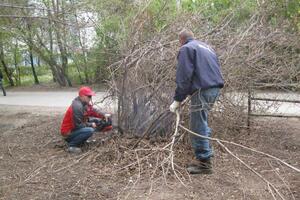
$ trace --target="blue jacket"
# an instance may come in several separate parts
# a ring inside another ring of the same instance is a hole
[[[175,92],[174,100],[181,102],[185,99],[187,95],[190,95],[194,92],[199,89],[206,89],[216,87],[223,88],[224,84],[223,78],[221,73],[219,61],[216,54],[214,50],[206,44],[202,42],[189,38],[185,44],[180,48],[177,58],[178,61],[176,75],[176,84],[177,86]]]

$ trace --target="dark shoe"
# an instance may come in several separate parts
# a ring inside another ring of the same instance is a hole
[[[81,148],[77,147],[69,147],[68,150],[69,154],[70,153],[78,154],[83,152],[82,151]]]
[[[199,162],[192,162],[194,163],[190,163],[186,165],[186,168],[194,167],[198,167],[199,166]]]
[[[212,168],[211,160],[209,159],[207,160],[198,161],[197,163],[192,163],[187,166],[187,171],[191,174],[211,174],[213,173]]]
[[[89,144],[93,144],[97,142],[96,141],[95,139],[88,139],[88,141],[87,139],[85,143],[89,145]]]

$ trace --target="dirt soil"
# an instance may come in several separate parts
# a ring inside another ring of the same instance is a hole
[[[165,159],[170,153],[161,149],[170,141],[151,142],[144,139],[135,150],[131,149],[138,139],[111,133],[105,134],[97,133],[94,138],[96,142],[84,146],[82,155],[71,155],[66,152],[66,147],[59,133],[59,127],[64,113],[37,108],[6,106],[0,105],[0,199],[23,199],[126,199],[190,199],[213,200],[246,199],[253,200],[274,199],[265,182],[228,153],[225,149],[214,143],[215,156],[213,160],[214,170],[213,175],[188,175],[184,166],[193,159],[193,154],[189,145],[181,142],[176,144],[174,161],[177,174],[182,182],[177,179]],[[300,169],[300,129],[299,120],[277,119],[279,120],[259,120],[251,130],[242,130],[237,133],[218,133],[218,137],[244,145],[275,156]],[[300,173],[293,170],[273,159],[229,144],[225,144],[230,150],[264,178],[275,186],[285,199],[300,199]],[[273,189],[273,194],[278,200],[280,198]]]

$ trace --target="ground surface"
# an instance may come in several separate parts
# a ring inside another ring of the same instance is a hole
[[[62,89],[54,88],[34,88],[30,89],[26,88],[15,88],[7,91],[7,97],[0,96],[0,105],[6,105],[29,106],[34,106],[47,107],[46,109],[50,107],[57,110],[57,109],[61,108],[62,111],[67,107],[78,94],[78,88],[66,88]],[[99,90],[95,89],[96,93],[96,97],[93,97],[93,102],[97,103],[102,107],[108,107],[109,104],[111,108],[111,99],[106,97],[109,95],[103,90]],[[105,97],[105,101],[102,101]]]
[[[0,157],[0,199],[108,199],[210,199],[214,200],[243,199],[255,200],[268,199],[273,199],[266,183],[243,165],[220,146],[214,143],[215,154],[214,161],[214,174],[188,176],[184,167],[193,157],[190,147],[180,142],[176,145],[174,162],[179,176],[183,184],[175,177],[173,172],[168,169],[167,163],[163,163],[164,159],[169,153],[161,150],[169,141],[151,143],[147,140],[142,141],[136,149],[132,150],[132,146],[136,143],[136,139],[123,136],[108,134],[98,134],[93,137],[97,142],[83,147],[85,153],[78,155],[69,155],[59,134],[59,128],[63,114],[63,107],[24,106],[0,105]],[[239,143],[273,155],[300,169],[300,129],[299,120],[285,120],[281,119],[273,121],[266,120],[257,122],[250,131],[240,130],[238,134],[228,133],[217,133],[217,137]],[[286,199],[300,199],[300,173],[292,170],[273,159],[227,144],[226,145],[229,149],[256,171],[273,184]],[[281,199],[277,194],[276,198]]]

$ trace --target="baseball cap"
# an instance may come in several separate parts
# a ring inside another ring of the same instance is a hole
[[[79,90],[79,96],[95,96],[95,92],[89,87],[85,86],[83,88],[82,86]]]

